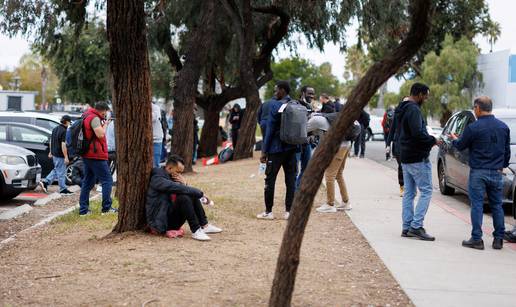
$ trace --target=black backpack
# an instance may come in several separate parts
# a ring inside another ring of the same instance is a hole
[[[76,155],[82,155],[88,152],[90,145],[91,141],[86,138],[84,123],[85,117],[84,115],[79,119],[78,119],[72,124],[70,128],[71,140],[71,147]]]
[[[299,145],[307,143],[307,131],[308,111],[306,107],[294,100],[289,101],[282,106],[283,110],[281,115],[280,138],[282,142],[293,145]]]
[[[345,141],[350,141],[354,140],[360,135],[361,131],[361,126],[359,122],[358,121],[354,121],[354,123],[350,126],[346,132],[345,137]],[[339,113],[335,112],[333,113],[321,113],[320,115],[326,118],[331,126],[335,121],[339,115]]]
[[[386,118],[385,128],[389,130],[392,125],[394,117],[394,110],[390,110],[385,114],[387,115]]]

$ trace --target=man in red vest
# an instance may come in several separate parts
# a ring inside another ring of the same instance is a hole
[[[82,155],[84,170],[84,177],[82,183],[80,198],[80,206],[79,215],[84,216],[90,214],[89,207],[89,195],[98,178],[102,186],[102,213],[115,213],[119,211],[111,206],[112,204],[111,193],[113,181],[108,164],[108,150],[106,138],[106,130],[111,121],[105,119],[106,115],[110,108],[106,102],[97,102],[95,107],[87,110],[83,115],[83,126],[86,139],[90,141],[89,151]]]

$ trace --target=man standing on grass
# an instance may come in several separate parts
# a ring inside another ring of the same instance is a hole
[[[117,209],[111,207],[112,204],[111,193],[113,181],[108,164],[108,148],[106,138],[106,131],[111,120],[105,120],[106,115],[109,110],[109,105],[105,102],[97,102],[94,108],[90,108],[82,115],[83,119],[83,126],[85,137],[90,143],[88,150],[82,157],[84,165],[84,177],[82,182],[80,198],[80,204],[79,215],[84,216],[90,214],[89,207],[89,195],[98,178],[102,186],[102,213],[118,213]]]
[[[262,153],[260,160],[261,163],[266,163],[264,196],[265,200],[265,211],[257,215],[257,219],[273,220],[274,218],[272,211],[274,196],[276,179],[280,169],[283,168],[285,174],[286,194],[284,219],[288,219],[290,210],[294,199],[296,175],[297,175],[296,154],[298,150],[298,146],[285,143],[280,139],[281,117],[282,113],[287,104],[291,99],[289,95],[290,91],[290,84],[286,81],[277,81],[275,89],[275,94],[269,105],[270,110],[268,119],[266,125],[266,133],[263,144]]]
[[[430,151],[434,145],[438,145],[442,142],[429,135],[426,128],[426,122],[421,112],[421,106],[429,98],[429,89],[426,85],[419,83],[414,83],[411,88],[410,95],[407,100],[402,102],[399,107],[400,111],[399,118],[400,128],[401,159],[404,183],[404,192],[402,204],[402,237],[415,237],[421,240],[430,241],[435,241],[434,237],[428,234],[423,226],[424,219],[430,203],[432,195],[432,178],[431,163],[429,160]],[[416,207],[414,209],[414,202],[417,188],[420,194]]]
[[[39,182],[39,186],[47,193],[47,186],[57,179],[59,186],[61,195],[72,195],[73,193],[67,189],[66,182],[66,166],[70,163],[68,153],[66,139],[66,132],[71,120],[70,116],[64,115],[61,119],[60,124],[52,130],[49,153],[48,157],[53,159],[54,168],[47,176],[47,177]]]
[[[482,96],[475,99],[474,104],[474,111],[477,121],[467,126],[460,138],[454,134],[449,135],[453,140],[452,145],[461,151],[469,148],[469,162],[470,170],[468,186],[468,193],[471,204],[471,219],[472,227],[471,238],[462,242],[462,246],[471,248],[483,250],[484,244],[482,237],[482,226],[484,195],[487,195],[492,213],[494,228],[492,249],[502,249],[505,228],[504,221],[504,213],[502,205],[503,191],[503,168],[508,167],[510,158],[510,131],[507,125],[492,115],[492,100],[486,96]]]

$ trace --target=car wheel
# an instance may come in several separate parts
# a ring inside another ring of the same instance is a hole
[[[22,191],[13,190],[8,188],[4,181],[3,177],[0,173],[0,195],[2,200],[10,200],[14,198],[20,194],[21,192]]]
[[[74,163],[70,164],[69,164],[66,169],[66,185],[70,186],[73,185],[72,179],[73,169],[75,167]]]
[[[365,139],[366,141],[370,141],[371,140],[373,136],[372,131],[368,128],[366,131]]]
[[[455,189],[448,186],[447,183],[446,176],[443,164],[442,162],[439,162],[438,167],[438,172],[439,186],[440,192],[444,195],[453,195],[455,191]]]

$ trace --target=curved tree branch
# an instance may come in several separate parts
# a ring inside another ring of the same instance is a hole
[[[430,28],[430,22],[434,9],[433,0],[411,0],[410,4],[411,28],[406,38],[389,54],[370,68],[351,93],[343,110],[316,150],[303,176],[300,189],[296,194],[288,224],[284,234],[272,288],[269,306],[290,306],[295,283],[295,279],[300,259],[300,250],[305,229],[310,215],[312,204],[321,182],[325,171],[335,155],[345,134],[346,130],[359,115],[361,111],[380,86],[384,83],[415,55],[417,51],[421,47],[428,35]]]
[[[171,40],[171,35],[170,28],[168,23],[163,21],[163,19],[160,19],[159,24],[158,32],[156,37],[158,42],[162,49],[166,54],[168,58],[170,63],[176,71],[180,71],[183,67],[183,65],[180,59],[179,55],[177,51],[173,46]]]

